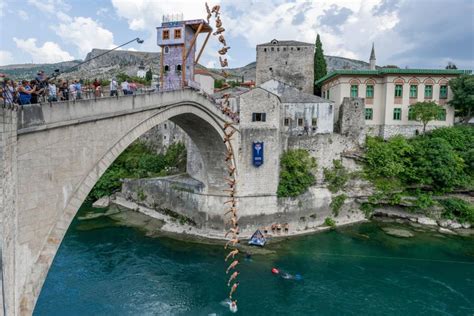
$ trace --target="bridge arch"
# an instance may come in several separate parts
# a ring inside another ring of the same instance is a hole
[[[30,248],[26,254],[33,256],[24,262],[28,263],[28,270],[21,268],[24,278],[16,280],[18,292],[16,296],[20,314],[31,314],[51,264],[69,226],[81,205],[97,181],[118,156],[133,142],[150,129],[167,120],[171,120],[179,126],[188,134],[198,151],[204,172],[200,173],[198,180],[203,181],[205,193],[211,193],[215,194],[224,188],[223,178],[226,174],[224,161],[225,147],[223,140],[223,123],[229,120],[211,103],[202,97],[196,97],[194,93],[192,98],[185,98],[173,103],[151,105],[147,104],[141,109],[134,109],[141,99],[133,98],[133,111],[102,114],[99,119],[82,118],[80,123],[75,119],[70,124],[54,122],[33,128],[27,127],[25,133],[19,133],[19,144],[23,136],[30,143],[34,137],[54,137],[53,146],[66,146],[65,142],[50,133],[54,129],[64,129],[65,134],[88,137],[103,137],[102,147],[94,151],[97,155],[87,167],[83,166],[82,175],[78,181],[67,179],[68,185],[62,185],[56,186],[56,192],[61,186],[62,194],[55,194],[55,212],[49,212],[51,226],[45,231],[34,237],[43,239],[40,245],[37,240],[25,240],[24,244]],[[108,126],[115,126],[114,129],[101,130],[98,126],[104,120],[109,122]],[[69,159],[69,167],[73,169],[74,159]],[[19,155],[22,155],[22,145],[20,144]],[[23,212],[20,204],[18,212]],[[45,203],[46,207],[54,205]],[[143,101],[150,103],[145,97]],[[108,139],[115,139],[111,143]],[[68,166],[61,166],[67,170]],[[72,155],[77,154],[72,151]]]

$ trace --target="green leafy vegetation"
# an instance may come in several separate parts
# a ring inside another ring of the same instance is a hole
[[[401,136],[396,136],[386,141],[379,138],[368,137],[366,144],[364,176],[373,183],[377,192],[369,198],[369,204],[376,205],[380,202],[396,205],[408,205],[412,211],[426,211],[435,204],[432,196],[459,190],[472,190],[474,186],[474,174],[473,170],[474,162],[474,128],[466,126],[455,126],[433,130],[425,135],[407,139]],[[455,217],[466,213],[451,211],[445,214],[451,214]]]
[[[455,108],[455,115],[459,117],[463,118],[464,123],[467,123],[470,118],[474,115],[474,76],[466,74],[453,79],[449,81],[449,85],[453,93],[453,97],[448,103]]]
[[[309,155],[308,151],[301,149],[294,150],[289,150],[284,153],[281,158],[281,167],[279,184],[277,192],[278,197],[294,197],[303,193],[315,182],[315,178],[312,172],[316,167],[316,160]]]
[[[336,224],[335,220],[329,217],[326,217],[324,223],[324,225],[331,227],[335,227],[336,225]]]
[[[223,79],[216,79],[214,82],[214,88],[218,89],[222,88],[225,82],[225,80]]]
[[[323,77],[327,74],[327,67],[326,62],[324,56],[324,52],[322,46],[322,42],[321,42],[319,34],[317,34],[316,43],[315,42],[314,64],[314,81],[316,81]],[[321,94],[321,86],[319,85],[314,85],[314,94],[320,96]]]
[[[466,223],[474,224],[474,205],[467,202],[461,199],[457,198],[447,198],[449,199],[440,200],[439,202],[444,208],[442,215],[444,218],[451,219],[456,219],[462,223]]]
[[[339,212],[343,205],[347,197],[345,194],[341,194],[334,197],[331,202],[330,205],[331,208],[334,216],[337,217],[339,214]]]
[[[324,168],[323,171],[325,181],[328,183],[328,188],[331,192],[335,193],[343,189],[350,177],[349,173],[343,165],[341,160],[333,160],[333,169]]]
[[[137,141],[129,146],[112,164],[106,171],[95,185],[87,198],[95,200],[101,197],[109,195],[121,189],[121,183],[120,179],[127,178],[144,178],[149,177],[164,176],[185,171],[186,161],[186,150],[183,143],[171,144],[165,154],[157,154],[152,151],[142,142]],[[139,195],[139,199],[143,200],[146,198],[143,192],[143,196]]]
[[[421,122],[423,125],[423,134],[425,133],[427,124],[431,121],[436,120],[441,114],[443,109],[437,104],[433,101],[425,101],[423,102],[419,102],[412,104],[409,108],[412,116],[414,120]]]
[[[360,209],[365,215],[366,218],[370,218],[375,208],[373,204],[366,202],[361,204]]]

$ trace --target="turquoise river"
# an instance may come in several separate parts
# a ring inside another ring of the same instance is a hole
[[[474,239],[423,232],[411,227],[416,236],[409,238],[397,238],[385,234],[380,228],[387,223],[369,222],[271,244],[267,248],[274,252],[263,255],[254,255],[240,265],[240,284],[236,296],[240,315],[474,315]],[[221,246],[185,242],[163,237],[148,237],[140,230],[116,225],[112,219],[102,217],[94,220],[82,221],[75,219],[62,243],[43,288],[34,315],[232,315],[222,303],[228,292],[223,258],[225,253]],[[301,281],[284,279],[271,273],[272,267],[277,267],[291,274],[302,274]]]

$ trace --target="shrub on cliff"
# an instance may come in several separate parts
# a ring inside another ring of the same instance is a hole
[[[474,225],[474,205],[469,203],[463,200],[456,198],[449,198],[444,200],[440,200],[439,203],[444,207],[444,211],[441,215],[445,218],[451,219],[455,219],[462,223],[467,222]]]
[[[180,143],[176,143],[169,146],[165,154],[157,154],[147,147],[143,142],[137,141],[129,146],[112,164],[106,171],[95,185],[89,195],[89,199],[95,200],[101,197],[109,195],[121,189],[121,183],[120,179],[125,178],[141,178],[161,176],[170,174],[168,170],[174,170],[178,172],[184,172],[186,164],[186,150],[184,144]]]
[[[316,160],[309,155],[308,151],[301,149],[297,149],[295,150],[289,150],[284,153],[281,158],[280,178],[277,193],[278,197],[294,197],[303,193],[315,182],[315,178],[311,171],[316,168]]]
[[[323,172],[324,174],[324,179],[328,184],[328,188],[331,192],[335,193],[340,190],[342,190],[349,179],[349,173],[342,164],[342,160],[333,160],[333,169],[324,168]]]

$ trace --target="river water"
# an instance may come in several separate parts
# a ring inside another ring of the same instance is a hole
[[[268,247],[274,254],[256,255],[240,265],[240,284],[237,294],[240,315],[474,315],[474,239],[415,231],[415,237],[405,239],[388,236],[380,229],[381,223],[364,223],[352,226],[272,244]],[[150,238],[137,229],[118,226],[109,218],[81,221],[76,219],[71,226],[60,248],[46,280],[35,310],[36,315],[230,315],[229,309],[221,304],[227,294],[224,257],[225,253],[221,246],[205,245],[179,241],[164,237]],[[285,279],[271,274],[272,266],[292,274],[301,274],[302,280]]]

